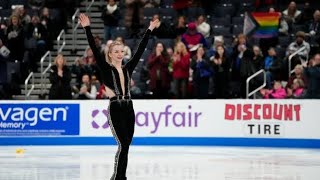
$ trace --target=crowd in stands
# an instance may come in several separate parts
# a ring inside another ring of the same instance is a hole
[[[37,64],[45,52],[53,49],[53,40],[56,39],[61,29],[67,29],[67,25],[70,20],[75,8],[79,2],[72,0],[63,1],[55,0],[5,0],[0,2],[0,99],[5,99],[9,98],[14,94],[21,94],[19,85],[23,83],[29,72],[37,72]]]
[[[108,47],[112,41],[122,41],[125,45],[125,53],[124,64],[129,60],[150,20],[160,19],[160,23],[154,31],[147,47],[133,74],[131,82],[131,94],[136,98],[160,98],[178,99],[195,98],[200,99],[215,98],[219,99],[240,98],[246,98],[246,79],[263,68],[266,73],[266,87],[255,94],[259,98],[274,99],[297,98],[320,98],[320,7],[318,2],[313,1],[261,0],[220,0],[216,1],[196,0],[108,0],[101,8],[101,15],[104,25],[104,35],[100,34],[95,36],[96,45],[102,54],[108,53]],[[52,86],[49,99],[107,99],[104,86],[100,82],[100,74],[91,49],[87,48],[83,57],[77,57],[74,64],[66,69],[63,56],[59,55],[56,59],[56,64],[52,69],[50,80]],[[280,14],[278,36],[265,39],[254,38],[243,34],[244,16],[245,12],[276,12]],[[249,83],[250,91],[260,86],[263,82],[262,74]],[[289,56],[304,46],[305,50],[297,54],[289,61]],[[70,84],[70,78],[72,74],[76,75],[76,84]],[[45,39],[40,39],[45,41],[45,47],[39,42],[37,48],[49,48]],[[32,16],[31,21],[38,22]],[[288,69],[290,63],[292,69]],[[294,73],[289,73],[293,69]],[[64,91],[67,87],[69,91]]]

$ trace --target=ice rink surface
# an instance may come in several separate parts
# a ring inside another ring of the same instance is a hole
[[[180,146],[176,147],[171,146],[167,147],[163,146],[132,146],[130,150],[127,174],[128,180],[319,180],[320,176],[320,150],[311,149],[257,148],[219,147],[184,147]],[[113,171],[114,157],[117,146],[5,146],[0,146],[0,180],[109,180]]]

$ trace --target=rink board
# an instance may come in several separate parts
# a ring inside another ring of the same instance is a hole
[[[241,146],[264,147],[287,147],[320,148],[320,119],[317,112],[320,102],[316,100],[134,100],[134,104],[136,119],[135,132],[133,145],[183,145],[206,146]],[[108,100],[94,101],[0,101],[0,145],[116,145],[108,123]]]

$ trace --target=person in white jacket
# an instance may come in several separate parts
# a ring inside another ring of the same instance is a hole
[[[197,19],[197,23],[196,21],[197,27],[197,31],[202,34],[205,38],[208,38],[210,35],[210,26],[206,21],[206,19],[204,15],[200,15]]]

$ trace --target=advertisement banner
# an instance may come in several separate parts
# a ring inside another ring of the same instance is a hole
[[[79,135],[79,123],[80,119],[79,115],[80,111],[79,104],[74,104],[59,102],[61,103],[43,103],[39,102],[35,103],[19,102],[14,102],[10,103],[0,103],[0,136],[47,136],[70,135]]]
[[[318,101],[298,100],[279,101],[275,100],[182,100],[135,100],[134,103],[136,121],[135,132],[135,137],[226,137],[249,138],[295,138],[320,139],[320,133],[317,129],[319,122],[315,116]],[[95,136],[112,137],[108,122],[108,101],[87,101],[81,104],[81,136]]]

